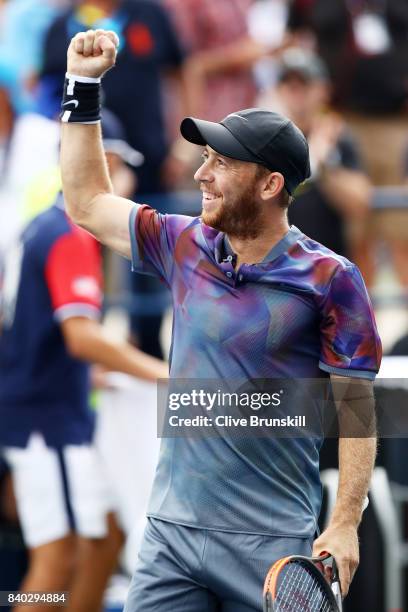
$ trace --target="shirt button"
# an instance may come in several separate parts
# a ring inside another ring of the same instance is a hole
[[[243,276],[241,273],[238,278],[239,281],[242,281],[243,280]]]
[[[226,276],[229,278],[233,277],[232,276],[232,271],[231,273],[230,271],[226,273]]]

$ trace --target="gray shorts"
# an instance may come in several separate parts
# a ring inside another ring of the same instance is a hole
[[[124,612],[262,612],[263,583],[269,568],[278,558],[291,554],[311,555],[313,539],[264,536],[197,529],[149,518]]]

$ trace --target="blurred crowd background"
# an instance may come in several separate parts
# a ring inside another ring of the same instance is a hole
[[[60,190],[58,159],[59,133],[58,117],[66,64],[66,51],[71,37],[81,30],[101,28],[114,30],[121,38],[117,65],[103,80],[104,132],[115,191],[131,199],[150,204],[162,212],[200,214],[200,196],[192,179],[202,152],[180,138],[177,125],[186,114],[217,121],[235,110],[258,106],[281,112],[291,118],[305,132],[310,145],[312,176],[298,191],[289,211],[290,221],[314,239],[359,264],[374,305],[386,357],[400,357],[390,376],[396,379],[408,378],[408,309],[408,2],[402,0],[0,0],[0,270],[5,264],[21,228],[55,201]],[[125,337],[148,354],[167,358],[171,326],[169,292],[154,278],[131,275],[128,262],[104,252],[104,324],[113,334]],[[362,565],[349,599],[347,610],[386,610],[390,589],[380,558],[388,544],[375,510],[367,512],[362,531]],[[25,555],[6,465],[0,483],[0,590],[16,589],[24,573]],[[381,446],[379,464],[385,466],[391,485],[391,507],[397,512],[399,545],[396,571],[404,572],[405,502],[407,440],[393,440],[390,453]],[[139,456],[132,456],[137,464],[149,463],[157,450],[157,440],[147,444],[145,438]],[[322,456],[322,469],[336,467],[333,448]],[[119,586],[126,589],[126,561],[115,570]],[[109,392],[102,393],[101,404],[109,404]],[[375,584],[367,582],[375,575]]]

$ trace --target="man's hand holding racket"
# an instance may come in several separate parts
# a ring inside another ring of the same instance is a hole
[[[268,572],[264,583],[263,598],[263,612],[342,612],[342,597],[336,561],[328,552],[327,553],[318,557],[309,557],[294,555],[284,557],[275,562]],[[330,573],[325,572],[330,566]]]
[[[346,519],[342,522],[332,521],[329,526],[314,542],[312,557],[305,557],[293,555],[279,559],[270,569],[264,582],[263,601],[264,612],[337,612],[342,612],[342,599],[347,595],[349,587],[359,562],[359,552],[357,530],[357,523]]]
[[[330,524],[326,530],[315,540],[313,547],[313,556],[318,557],[325,552],[329,553],[335,558],[338,568],[342,595],[346,597],[351,582],[358,566],[359,560],[359,546],[358,542],[357,527],[353,524],[346,523],[342,524]],[[325,566],[325,572],[328,578],[330,578],[330,568]]]

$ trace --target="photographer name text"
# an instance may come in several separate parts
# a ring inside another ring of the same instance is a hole
[[[214,418],[206,416],[199,415],[189,418],[176,415],[171,415],[168,420],[170,427],[201,428],[209,428],[214,426],[231,428],[252,427],[256,428],[265,427],[279,428],[292,427],[306,427],[306,417],[302,415],[292,417],[274,418],[259,417],[258,415],[251,415],[249,418],[245,417],[236,417],[221,415]]]

